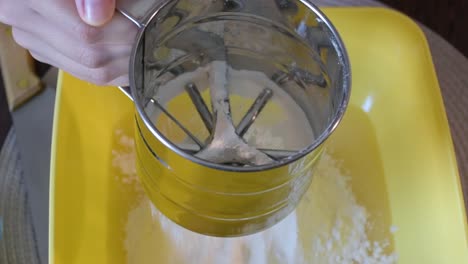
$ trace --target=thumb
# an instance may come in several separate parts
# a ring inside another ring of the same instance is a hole
[[[115,0],[75,0],[79,15],[84,22],[92,26],[101,26],[111,20],[113,15],[115,11]]]

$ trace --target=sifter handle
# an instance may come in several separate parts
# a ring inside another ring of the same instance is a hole
[[[140,28],[144,27],[152,15],[162,4],[163,0],[116,0],[116,9],[126,17],[133,22]]]
[[[126,17],[140,28],[143,28],[154,13],[162,4],[163,0],[116,0],[116,8],[120,13]],[[126,86],[119,86],[118,88],[127,96],[133,101],[133,98],[130,87]]]
[[[118,86],[118,87],[130,100],[134,101],[134,99],[131,92],[131,88],[128,86]]]

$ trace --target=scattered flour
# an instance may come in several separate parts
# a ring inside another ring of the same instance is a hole
[[[127,185],[133,185],[136,191],[142,191],[142,187],[139,183],[139,180],[136,169],[136,160],[135,143],[133,138],[125,134],[122,130],[119,129],[115,131],[115,136],[117,140],[117,146],[119,147],[112,150],[112,166],[117,169],[118,173],[119,174],[114,177],[121,182]]]
[[[366,227],[369,223],[369,218],[366,209],[358,204],[349,186],[348,176],[344,175],[339,167],[339,163],[325,152],[322,159],[318,166],[311,186],[295,211],[278,224],[267,230],[252,235],[235,238],[220,238],[201,235],[185,229],[174,223],[157,210],[145,196],[138,206],[129,213],[126,229],[127,237],[125,243],[127,251],[127,263],[131,264],[170,263],[197,263],[212,264],[247,263],[251,264],[274,263],[343,263],[384,264],[397,262],[397,255],[388,251],[392,250],[388,241],[370,241],[366,232]],[[396,226],[390,229],[395,230]]]
[[[391,226],[390,228],[390,232],[393,234],[397,232],[398,232],[399,228],[396,226]]]
[[[146,196],[142,195],[141,201],[129,214],[127,221],[125,247],[127,251],[127,263],[134,264],[173,263],[234,264],[290,263],[347,264],[388,264],[397,262],[397,254],[390,252],[393,250],[390,237],[379,241],[371,241],[368,234],[371,221],[366,208],[358,204],[349,184],[349,177],[341,168],[340,163],[329,154],[325,152],[314,173],[312,184],[295,210],[287,217],[269,229],[252,235],[234,238],[221,238],[206,236],[189,231],[172,222],[156,209]],[[127,136],[121,131],[116,131],[119,148],[113,151],[113,165],[120,170],[122,183],[140,186],[135,168],[135,153],[133,139]],[[279,129],[257,129],[254,125],[246,137],[249,142],[254,140],[257,145],[264,145],[281,149],[283,136],[275,134]],[[296,125],[282,122],[280,126],[297,127]],[[396,232],[396,227],[389,227],[391,233]],[[247,83],[239,87],[255,87]],[[176,83],[170,83],[176,87],[184,87]],[[245,81],[251,79],[241,78]]]

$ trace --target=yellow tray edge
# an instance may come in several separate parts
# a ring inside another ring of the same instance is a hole
[[[51,152],[50,169],[49,192],[49,229],[48,236],[49,236],[48,243],[48,264],[54,264],[54,253],[54,235],[55,213],[55,182],[56,154],[58,137],[56,136],[58,133],[58,127],[60,111],[61,92],[62,92],[61,86],[62,86],[63,73],[62,70],[59,70],[56,89],[56,96],[54,110],[53,124],[52,135]]]

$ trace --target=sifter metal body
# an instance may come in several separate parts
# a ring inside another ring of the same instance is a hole
[[[176,0],[172,1],[120,0],[117,5],[119,11],[138,25],[140,29],[130,63],[130,87],[121,88],[135,103],[135,135],[138,174],[147,194],[157,208],[173,221],[190,230],[207,235],[228,237],[254,233],[269,227],[280,221],[294,209],[311,182],[314,166],[319,159],[325,142],[343,117],[350,95],[350,70],[346,51],[336,31],[328,19],[309,0]],[[232,126],[235,139],[246,148],[251,147],[255,150],[244,158],[237,143],[231,145],[221,136],[221,148],[215,144],[222,126]],[[219,101],[221,105],[216,109],[216,92],[212,86],[219,78],[227,80],[236,78],[237,82],[226,84],[223,91],[228,91],[228,97]],[[280,147],[258,146],[256,142],[270,132],[287,143]],[[255,140],[247,139],[249,130],[261,131]],[[263,87],[263,91],[250,88],[248,81]],[[268,125],[266,130],[256,129],[256,122]],[[215,145],[218,152],[202,153]],[[301,131],[303,123],[309,132]],[[210,81],[201,80],[205,74]],[[225,105],[224,118],[220,112]],[[251,158],[258,154],[262,159]]]

